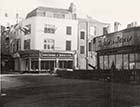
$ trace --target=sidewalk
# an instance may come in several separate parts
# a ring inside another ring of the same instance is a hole
[[[51,75],[55,76],[57,74],[44,73],[34,73],[36,74],[32,73],[26,73],[22,74],[18,73],[13,73],[15,74],[0,74],[0,77],[9,76],[32,76],[45,75]]]

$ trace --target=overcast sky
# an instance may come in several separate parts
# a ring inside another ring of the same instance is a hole
[[[78,17],[86,17],[87,15],[102,22],[111,23],[112,23],[115,21],[119,21],[123,27],[126,27],[127,24],[133,22],[133,21],[137,21],[139,26],[140,24],[140,0],[0,0],[0,19],[4,18],[4,13],[8,13],[10,19],[14,21],[14,18],[17,16],[14,14],[18,13],[21,17],[25,18],[26,14],[32,10],[39,6],[44,6],[48,7],[61,8],[67,9],[69,6],[72,1],[76,6],[77,12]]]

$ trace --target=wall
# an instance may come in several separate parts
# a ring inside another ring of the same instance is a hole
[[[34,37],[35,43],[35,47],[34,45],[33,49],[44,50],[44,39],[54,39],[55,41],[55,50],[65,50],[66,46],[66,40],[71,40],[71,45],[72,43],[71,49],[73,50],[77,50],[77,26],[78,22],[75,20],[59,19],[50,18],[44,17],[39,17],[39,16],[35,18],[35,31],[34,31],[35,33]],[[45,24],[50,24],[55,25],[56,29],[56,32],[53,34],[48,33],[44,33],[44,28]],[[72,35],[66,35],[66,26],[72,26]]]
[[[108,26],[110,25],[108,24],[99,22],[93,19],[79,19],[78,30],[78,65],[79,69],[86,69],[86,56],[89,56],[87,57],[88,61],[87,63],[95,67],[96,65],[96,53],[93,49],[93,38],[97,37],[98,36],[103,35],[103,27]],[[83,39],[80,39],[80,32],[83,31],[85,32],[85,37],[84,41]],[[85,48],[85,53],[84,54],[80,54],[80,46],[84,46]],[[89,45],[89,42],[91,42],[91,51],[89,51],[89,46],[86,46],[86,39],[89,39],[87,40]],[[96,30],[96,34],[95,35],[93,30]],[[88,68],[88,69],[92,69],[89,65]],[[88,52],[87,54],[86,52],[87,50]],[[96,27],[96,29],[93,28]],[[88,50],[86,49],[87,47],[88,49]]]

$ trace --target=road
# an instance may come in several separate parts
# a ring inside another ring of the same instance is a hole
[[[17,75],[13,76],[2,76],[1,80],[2,84],[1,83],[2,89],[2,94],[3,94],[0,99],[0,107],[129,107],[136,106],[140,105],[140,86],[138,85],[126,84],[114,83],[102,81],[87,80],[69,79],[65,79],[48,75],[26,75],[22,76]]]

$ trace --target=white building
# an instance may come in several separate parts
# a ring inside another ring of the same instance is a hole
[[[96,67],[97,63],[96,58],[96,53],[97,52],[93,51],[93,45],[95,41],[94,40],[95,37],[102,35],[109,32],[107,31],[110,31],[110,24],[104,23],[101,22],[91,18],[91,17],[86,18],[88,19],[78,19],[78,68],[81,69],[94,69],[92,68]]]
[[[76,67],[76,63],[77,64],[75,55],[77,48],[77,28],[78,22],[76,19],[76,10],[75,6],[72,2],[69,8],[70,9],[62,9],[43,7],[39,7],[27,14],[26,19],[13,27],[13,30],[11,30],[11,39],[10,37],[11,50],[10,50],[13,55],[15,59],[15,69],[16,71],[37,70],[52,70],[56,67],[63,68],[71,68]]]

